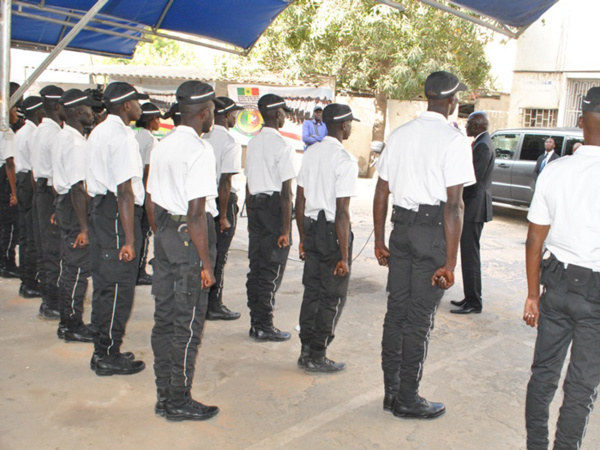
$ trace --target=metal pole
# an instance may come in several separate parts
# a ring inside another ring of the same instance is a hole
[[[10,104],[14,105],[18,99],[37,79],[41,74],[54,60],[60,53],[77,35],[89,22],[106,4],[110,0],[98,0],[95,4],[60,42],[40,65],[24,83],[14,95],[10,98]]]
[[[397,2],[392,0],[379,0],[379,2],[383,4],[399,10],[400,11],[405,11],[406,8],[404,6]]]
[[[11,0],[0,0],[1,9],[0,28],[0,62],[2,66],[0,69],[0,131],[8,131],[9,127],[9,99],[10,93],[9,89],[10,79],[10,50],[11,28]]]

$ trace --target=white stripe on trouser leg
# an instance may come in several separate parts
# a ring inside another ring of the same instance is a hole
[[[118,293],[118,288],[119,284],[117,282],[115,285],[115,293],[113,303],[111,322],[109,330],[109,337],[111,341],[111,343],[107,349],[107,354],[109,354],[110,350],[114,344],[114,342],[112,332],[114,321],[116,308],[116,304]]]
[[[273,289],[271,293],[270,304],[273,310],[274,306],[274,295],[277,288],[276,285],[277,280],[279,277],[281,269],[281,265],[278,265],[277,275],[273,281]]]
[[[589,416],[593,409],[593,406],[594,400],[597,395],[597,387],[595,387],[593,393],[590,397],[590,402],[587,406],[588,410],[588,413],[585,420],[585,423],[581,437],[578,441],[577,444],[577,450],[579,450],[581,446],[582,441],[586,433],[587,428],[589,420]]]
[[[186,345],[185,351],[184,354],[183,369],[183,373],[185,378],[185,384],[186,388],[188,386],[187,367],[187,362],[188,352],[189,346],[194,335],[192,325],[193,327],[193,322],[195,319],[196,312],[196,308],[194,305],[192,317],[189,325],[190,335],[190,336]]]
[[[433,325],[433,318],[437,310],[437,305],[434,310],[430,316],[430,323],[429,328],[426,335],[424,348],[422,361],[419,364],[419,368],[417,376],[417,380],[421,380],[420,379],[422,375],[423,365],[425,360],[427,356],[428,345],[430,337],[430,335]]]
[[[237,216],[235,212],[235,206],[232,202],[231,206],[233,222],[232,226],[234,229],[236,228]]]
[[[10,254],[10,248],[12,245],[14,230],[14,225],[11,225],[11,229],[10,236],[8,244],[6,251],[6,256],[5,254],[6,260],[9,260]]]
[[[59,263],[60,268],[58,277],[56,282],[56,286],[59,287],[60,287],[60,283],[63,271],[63,260],[61,259]]]
[[[75,298],[75,294],[79,279],[80,275],[81,268],[78,268],[77,276],[75,282],[72,292],[71,299],[71,317],[74,317],[75,315],[74,304]]]
[[[339,297],[338,300],[338,302],[336,306],[336,312],[332,321],[331,326],[331,331],[330,335],[332,336],[334,334],[334,330],[337,317],[339,313],[339,307],[341,303],[341,297]],[[327,348],[328,342],[327,344],[328,338],[328,336],[325,338],[324,347]]]
[[[117,249],[121,248],[120,247],[118,228],[118,212],[117,215],[115,219],[115,227],[116,245]]]

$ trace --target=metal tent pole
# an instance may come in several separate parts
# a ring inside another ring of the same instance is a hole
[[[10,93],[9,89],[10,77],[10,49],[11,27],[11,0],[0,0],[1,15],[0,22],[0,61],[1,65],[0,72],[0,131],[8,131],[9,127],[9,99]]]
[[[10,99],[10,104],[14,105],[18,99],[37,79],[41,74],[68,45],[77,35],[90,21],[106,4],[110,0],[98,0],[90,10],[75,24],[71,30],[57,45],[47,57],[30,76]]]

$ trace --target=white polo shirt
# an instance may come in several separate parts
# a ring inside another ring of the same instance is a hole
[[[394,205],[416,211],[420,205],[437,205],[447,201],[447,187],[461,185],[467,186],[476,183],[471,148],[465,136],[457,129],[449,124],[444,116],[436,112],[426,111],[417,118],[398,128],[388,137],[387,144],[378,161],[378,169],[379,177],[388,182]]]
[[[61,126],[52,119],[45,117],[35,131],[29,142],[29,150],[31,158],[32,169],[36,180],[40,178],[47,178],[49,187],[52,184],[52,151],[56,137],[61,130]]]
[[[110,114],[105,121],[96,126],[90,135],[87,144],[86,178],[87,190],[90,196],[105,195],[109,190],[117,197],[117,186],[131,179],[133,191],[135,198],[135,204],[140,206],[144,204],[145,193],[143,183],[143,166],[138,144],[135,138],[135,132],[129,127],[125,125],[119,116]]]
[[[214,218],[218,214],[214,200],[217,195],[215,161],[214,152],[210,144],[200,138],[194,129],[188,126],[180,125],[176,131],[163,138],[153,151],[151,157],[150,169],[147,187],[148,191],[152,196],[152,201],[174,215],[187,215],[189,201],[201,198],[206,198],[206,212],[212,214]]]
[[[4,166],[6,160],[15,155],[14,132],[9,127],[9,130],[4,132],[0,132],[0,167]]]
[[[158,141],[150,131],[144,128],[135,133],[135,137],[138,143],[141,156],[144,166],[150,164],[150,159],[153,148],[157,145]]]
[[[304,215],[316,220],[320,211],[324,209],[327,221],[335,221],[336,207],[336,199],[341,198],[358,196],[357,180],[358,176],[358,160],[344,148],[342,144],[335,138],[328,136],[320,142],[308,147],[303,156],[302,163],[297,180],[298,185],[304,188],[305,206]]]
[[[29,141],[32,137],[37,127],[33,121],[26,120],[25,124],[19,129],[15,135],[15,158],[14,156],[16,173],[31,171],[32,170],[30,150],[29,145]]]
[[[551,225],[545,246],[564,264],[573,264],[589,268],[595,271],[600,271],[600,197],[598,193],[598,177],[600,173],[600,147],[584,145],[571,156],[557,159],[546,166],[538,178],[534,195],[528,214],[528,221],[540,225]],[[556,180],[560,180],[561,188],[557,188]]]
[[[86,140],[84,136],[71,126],[65,124],[63,129],[57,136],[53,151],[53,185],[57,193],[61,195],[68,194],[72,186],[86,178]]]
[[[277,129],[264,126],[260,133],[248,143],[247,150],[245,170],[245,174],[247,178],[249,190],[251,195],[262,193],[271,195],[275,192],[281,192],[282,187],[282,183],[295,177],[296,173],[293,163],[293,149],[284,139]]]
[[[204,140],[210,143],[215,153],[217,184],[218,185],[222,174],[236,174],[242,171],[242,146],[237,142],[228,129],[220,125],[214,125],[211,131],[203,136]],[[237,189],[232,185],[231,192],[237,192]]]

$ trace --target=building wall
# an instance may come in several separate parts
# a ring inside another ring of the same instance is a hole
[[[354,116],[361,120],[358,122],[354,121],[351,136],[344,144],[345,148],[357,157],[359,165],[359,176],[364,177],[368,176],[370,159],[370,146],[372,139],[372,129],[374,122],[375,113],[374,98],[366,97],[351,97],[338,95],[335,100],[337,103],[346,104],[351,107]]]
[[[484,111],[487,113],[490,125],[489,126],[489,132],[492,133],[497,130],[507,128],[508,124],[510,101],[511,96],[508,94],[500,94],[500,98],[479,98],[475,105],[475,111]]]

